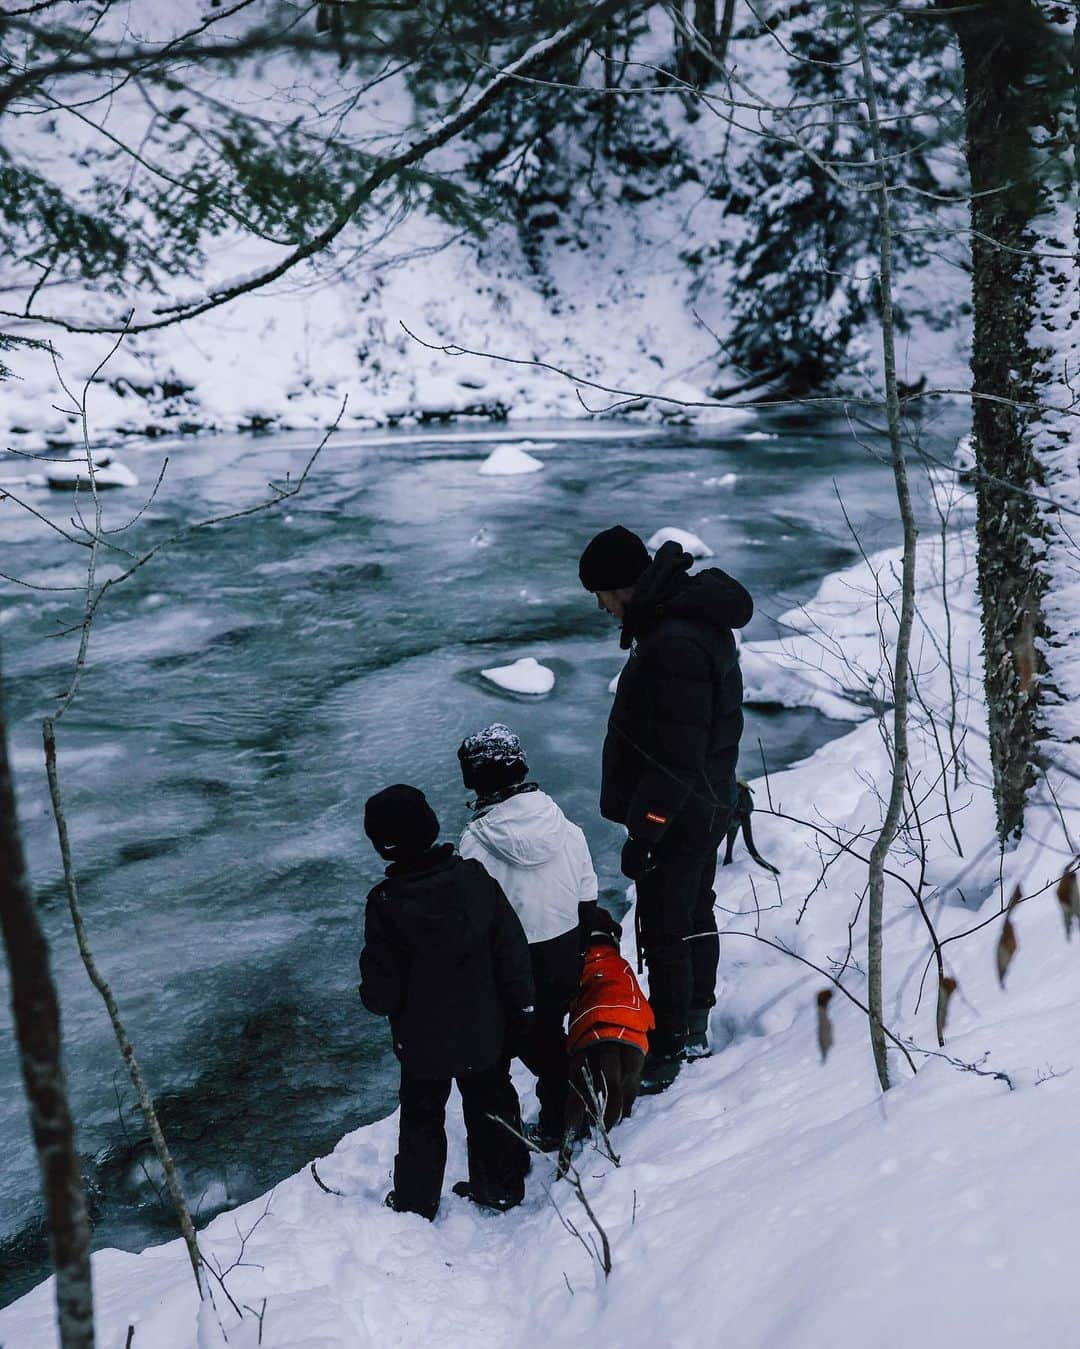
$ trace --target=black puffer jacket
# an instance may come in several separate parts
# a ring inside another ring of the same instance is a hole
[[[460,858],[450,845],[442,845],[411,867],[396,863],[368,896],[365,920],[365,945],[360,957],[360,997],[370,1012],[390,1017],[395,1051],[413,1077],[441,1079],[488,1068],[508,1049],[508,1034],[517,1034],[532,1011],[534,997],[528,945],[520,921],[496,881],[477,862]]]
[[[626,825],[632,836],[652,846],[666,836],[670,845],[700,845],[723,824],[733,796],[738,746],[743,726],[741,673],[732,629],[743,627],[753,615],[753,601],[743,586],[716,567],[688,577],[693,560],[675,541],[662,546],[638,583],[624,619],[621,642],[631,652],[618,684],[603,753],[601,812],[605,818]]]

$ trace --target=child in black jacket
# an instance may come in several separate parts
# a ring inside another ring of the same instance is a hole
[[[519,1103],[509,1075],[510,1046],[527,1031],[533,1011],[533,986],[527,942],[519,920],[499,886],[479,863],[459,858],[451,845],[436,846],[439,824],[421,791],[398,784],[373,796],[365,806],[365,830],[379,854],[389,862],[385,878],[367,897],[365,945],[360,957],[362,1003],[375,1014],[389,1016],[395,1052],[401,1063],[399,1146],[388,1206],[433,1219],[438,1209],[446,1159],[445,1108],[453,1079],[461,1092],[468,1147],[469,1180],[453,1188],[486,1207],[502,1210],[522,1202],[529,1155],[520,1135]]]

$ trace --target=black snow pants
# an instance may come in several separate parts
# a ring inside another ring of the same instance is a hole
[[[568,1068],[564,1022],[570,1003],[578,993],[582,963],[580,928],[576,927],[555,938],[529,945],[536,999],[534,1030],[518,1048],[517,1056],[537,1078],[540,1132],[551,1137],[562,1137],[568,1086]]]
[[[454,1080],[461,1094],[467,1141],[470,1190],[477,1199],[507,1206],[521,1201],[529,1162],[528,1149],[518,1136],[522,1129],[518,1099],[509,1075],[509,1062],[502,1058],[485,1071],[459,1074],[455,1079],[427,1079],[411,1077],[403,1066],[399,1094],[401,1108],[398,1149],[394,1172],[395,1208],[433,1219],[438,1211],[446,1161],[445,1107]]]
[[[656,1020],[655,1030],[649,1034],[650,1054],[665,1057],[680,1053],[685,1044],[691,1010],[704,1010],[714,1006],[716,977],[719,960],[714,883],[722,831],[713,829],[702,848],[661,845],[654,856],[656,865],[636,882],[640,940],[649,973],[649,998]]]

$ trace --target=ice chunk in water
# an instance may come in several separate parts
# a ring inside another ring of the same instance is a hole
[[[544,466],[542,462],[512,443],[497,446],[480,467],[479,471],[482,475],[493,476],[505,476],[529,474],[540,471]]]
[[[708,487],[729,487],[734,486],[737,481],[737,475],[733,472],[729,472],[717,477],[710,477],[703,480],[703,486]]]
[[[555,682],[554,672],[531,657],[524,657],[507,666],[490,668],[480,671],[484,678],[506,690],[523,694],[542,695],[549,693],[553,689]]]
[[[656,552],[666,543],[670,541],[676,542],[687,552],[696,558],[712,557],[715,553],[700,538],[691,532],[672,527],[665,527],[654,533],[648,541],[647,546],[651,551]]]

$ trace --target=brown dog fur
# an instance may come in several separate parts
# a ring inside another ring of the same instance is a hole
[[[594,1042],[571,1055],[563,1144],[560,1151],[559,1174],[564,1175],[574,1139],[579,1135],[588,1117],[592,1122],[593,1106],[588,1084],[591,1078],[593,1090],[600,1099],[606,1098],[603,1121],[604,1130],[609,1133],[621,1120],[630,1116],[634,1102],[638,1094],[645,1055],[636,1045],[613,1039]]]

